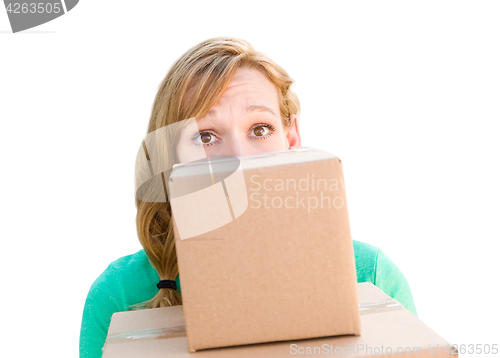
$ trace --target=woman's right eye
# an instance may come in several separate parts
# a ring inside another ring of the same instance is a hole
[[[212,135],[208,133],[203,133],[205,134],[201,134],[200,137],[201,141],[206,144],[207,143],[209,143],[212,139]]]
[[[217,138],[214,134],[207,132],[200,132],[192,138],[195,142],[195,144],[200,145],[211,145],[218,142]]]

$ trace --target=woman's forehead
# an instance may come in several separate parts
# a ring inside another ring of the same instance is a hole
[[[277,90],[273,83],[263,74],[260,71],[247,69],[238,69],[233,78],[217,103],[211,109],[207,114],[217,114],[218,108],[223,111],[223,107],[231,106],[245,112],[257,109],[266,110],[275,115],[279,107]]]
[[[277,88],[262,71],[247,67],[243,67],[236,70],[230,82],[216,104],[212,106],[208,112],[201,118],[206,120],[224,116],[230,112],[238,112],[239,115],[258,111],[263,112],[269,112],[266,114],[279,117],[280,109]],[[184,103],[189,103],[192,97],[192,91],[187,92]]]
[[[228,86],[223,94],[224,97],[240,93],[246,93],[258,95],[275,95],[277,100],[277,91],[275,85],[269,80],[265,74],[258,70],[245,67],[237,70],[234,75]]]

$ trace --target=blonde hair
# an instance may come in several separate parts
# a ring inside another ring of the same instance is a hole
[[[291,125],[291,114],[300,115],[300,105],[297,95],[289,89],[293,82],[286,71],[262,53],[255,51],[251,44],[241,39],[226,37],[217,37],[202,42],[188,50],[174,63],[161,83],[154,102],[148,128],[148,133],[188,118],[201,118],[216,104],[230,82],[236,70],[241,67],[247,67],[258,70],[265,74],[277,88],[281,119],[285,128]],[[136,218],[137,232],[139,240],[147,255],[151,264],[156,270],[161,280],[174,280],[179,273],[176,254],[171,208],[168,199],[164,202],[155,202],[143,201],[136,197],[137,214]],[[160,289],[152,299],[132,306],[133,309],[173,306],[182,304],[182,299],[178,291],[170,289]],[[142,198],[155,196],[155,192],[140,196]],[[146,158],[149,161],[145,143],[143,142]],[[172,163],[176,160],[171,157],[165,159]]]

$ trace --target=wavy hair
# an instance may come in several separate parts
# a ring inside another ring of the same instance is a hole
[[[236,70],[241,67],[247,67],[261,71],[275,86],[277,90],[282,121],[285,129],[291,125],[291,114],[300,115],[300,104],[297,96],[290,88],[293,82],[285,70],[275,63],[264,54],[256,51],[251,44],[242,39],[227,37],[218,37],[203,41],[186,52],[174,63],[160,84],[153,106],[148,126],[148,134],[166,126],[190,118],[201,118],[216,104],[229,84]],[[174,280],[179,273],[175,245],[171,206],[167,197],[165,202],[151,202],[143,199],[154,197],[156,193],[143,193],[136,201],[137,212],[136,223],[138,238],[148,257],[151,264],[156,270],[161,280]],[[132,309],[151,308],[173,306],[182,304],[182,298],[178,291],[170,289],[160,289],[152,299],[132,306]],[[142,142],[146,158],[149,161],[145,142]],[[170,157],[163,160],[174,163],[176,158]],[[136,181],[140,169],[136,165]]]

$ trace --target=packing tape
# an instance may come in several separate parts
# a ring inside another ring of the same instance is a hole
[[[376,301],[364,302],[359,304],[360,315],[370,314],[390,311],[399,310],[405,308],[400,302],[394,299],[388,299],[386,300]]]
[[[176,326],[152,329],[148,329],[117,333],[109,335],[106,340],[106,344],[110,343],[121,342],[125,342],[134,340],[139,339],[160,339],[167,338],[186,337],[186,332],[185,325],[180,325]]]
[[[109,335],[106,340],[105,345],[111,343],[120,343],[132,341],[138,339],[161,339],[170,338],[185,337],[186,333],[185,324],[176,326],[153,329],[137,330],[136,331],[122,332]],[[387,300],[364,302],[359,304],[360,315],[364,315],[398,310],[406,308],[395,299],[387,299]]]

